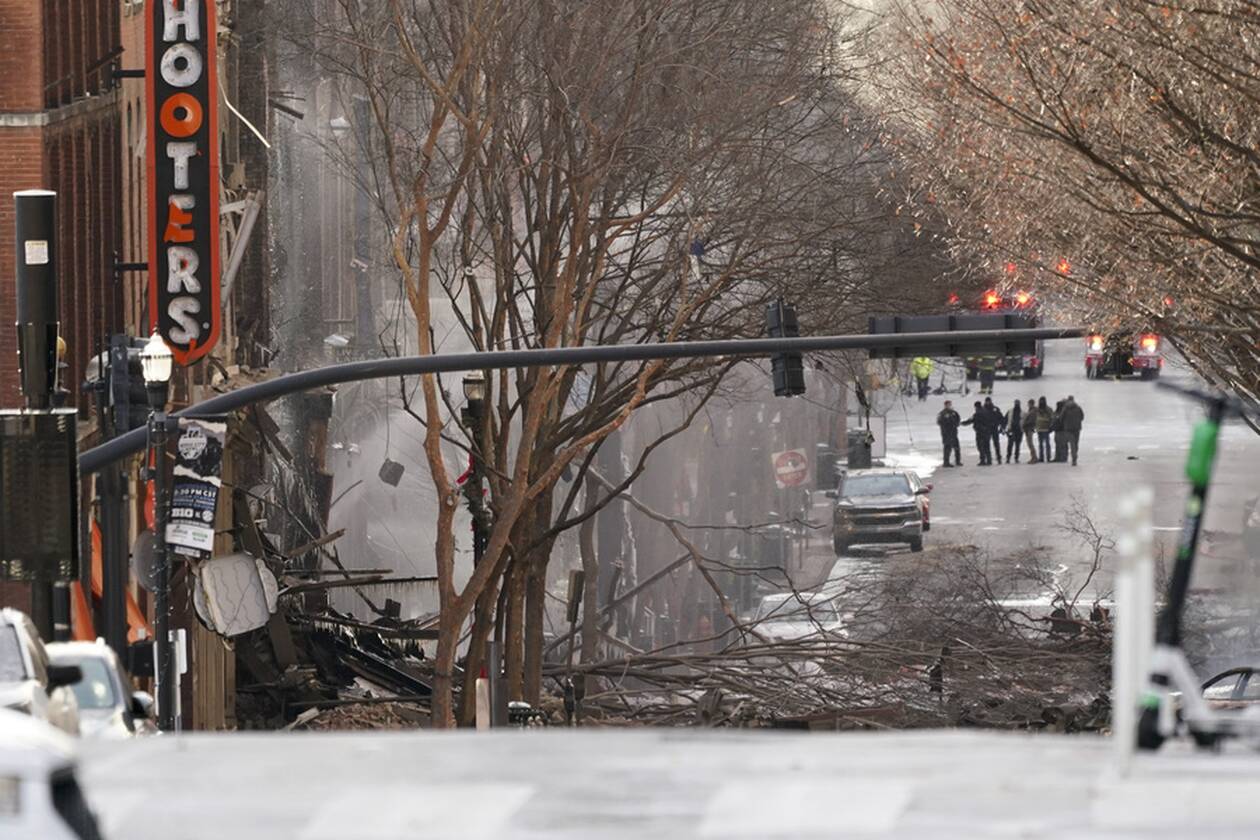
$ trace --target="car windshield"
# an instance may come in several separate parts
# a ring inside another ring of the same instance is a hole
[[[26,679],[25,668],[21,653],[20,641],[14,628],[10,626],[0,627],[0,683],[20,681]]]
[[[95,658],[84,658],[77,663],[82,670],[83,678],[72,686],[80,709],[102,709],[111,708],[117,705],[113,683],[110,677],[108,666],[103,660]]]
[[[841,495],[848,496],[865,496],[898,495],[908,494],[910,490],[909,480],[905,475],[894,474],[890,475],[863,475],[847,477],[844,481]]]

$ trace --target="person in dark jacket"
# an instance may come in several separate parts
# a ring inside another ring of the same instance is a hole
[[[1065,401],[1061,400],[1056,403],[1052,417],[1051,430],[1053,437],[1053,462],[1058,463],[1064,463],[1067,459],[1063,429],[1062,419]]]
[[[937,414],[937,423],[940,429],[944,453],[944,467],[962,466],[958,432],[961,421],[959,413],[952,408],[952,402],[946,399],[943,410]],[[950,463],[951,451],[954,457],[955,463]]]
[[[1005,425],[1005,417],[1001,410],[993,403],[991,398],[985,397],[984,406],[990,417],[990,427],[991,445],[996,461],[999,465],[1003,463],[1002,454],[1002,438]]]
[[[1062,413],[1061,422],[1063,434],[1072,465],[1077,465],[1080,434],[1083,425],[1084,415],[1083,409],[1075,401],[1073,396],[1069,395],[1064,402],[1064,408]]]
[[[1037,456],[1039,461],[1043,463],[1050,461],[1052,457],[1050,441],[1053,412],[1049,407],[1046,398],[1043,396],[1039,398],[1035,415],[1034,426],[1038,440],[1038,449]]]
[[[1038,464],[1036,436],[1036,422],[1037,412],[1036,403],[1033,399],[1029,399],[1022,420],[1022,426],[1029,455],[1029,463]]]
[[[979,466],[991,465],[992,461],[990,446],[992,438],[991,430],[992,422],[991,415],[980,402],[976,401],[974,405],[974,413],[969,419],[962,421],[962,425],[971,425],[975,433],[976,444],[979,455]]]
[[[1020,462],[1020,448],[1023,436],[1022,421],[1022,409],[1019,400],[1015,400],[1014,405],[1006,415],[1004,421],[1007,438],[1006,459],[1007,463]]]
[[[996,357],[990,356],[984,356],[979,358],[977,365],[977,372],[980,383],[980,394],[992,394],[996,371]]]

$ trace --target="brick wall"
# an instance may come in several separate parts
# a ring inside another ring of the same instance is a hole
[[[22,405],[17,372],[14,282],[15,272],[13,191],[46,187],[42,131],[33,118],[44,106],[43,54],[45,50],[44,3],[18,0],[0,0],[0,114],[14,114],[10,125],[0,124],[0,408]]]
[[[107,332],[123,326],[122,297],[112,277],[112,255],[119,244],[121,113],[111,103],[119,94],[110,75],[111,65],[99,62],[119,43],[120,9],[117,0],[85,0],[67,5],[63,0],[0,0],[0,408],[21,405],[16,359],[12,191],[41,187],[58,191],[58,249],[62,334],[69,346],[68,367],[63,379],[72,404],[79,404],[79,388],[87,362]]]
[[[112,278],[111,253],[118,243],[120,176],[120,116],[108,63],[88,71],[118,43],[120,13],[118,0],[0,0],[0,408],[22,405],[16,358],[14,218],[13,191],[36,188],[54,189],[59,193],[58,248],[62,331],[70,346],[69,368],[63,381],[76,405],[87,358],[96,350],[97,338],[114,324],[121,325],[121,305]],[[0,583],[0,605],[30,610],[29,586]]]
[[[22,404],[17,368],[16,334],[13,325],[16,319],[14,280],[16,269],[15,256],[13,191],[45,187],[42,130],[36,127],[14,127],[0,126],[0,407],[16,407]],[[0,91],[4,78],[0,75]]]
[[[0,111],[38,111],[42,107],[44,81],[38,70],[41,66],[44,39],[43,18],[41,3],[24,0],[0,0]]]

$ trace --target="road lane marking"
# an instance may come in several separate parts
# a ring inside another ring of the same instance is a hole
[[[831,837],[855,833],[885,833],[894,829],[911,801],[911,785],[890,781],[859,781],[850,776],[839,776],[832,779],[799,778],[790,782],[758,781],[731,782],[720,787],[708,801],[698,833],[702,837],[795,837],[808,836]]]
[[[350,837],[371,837],[380,840],[408,840],[418,836],[447,838],[500,837],[509,819],[533,796],[535,789],[533,785],[505,783],[448,783],[442,784],[389,785],[351,789],[324,801],[298,835],[303,840],[343,840]]]

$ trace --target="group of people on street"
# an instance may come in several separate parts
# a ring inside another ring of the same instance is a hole
[[[1025,409],[1017,399],[1009,411],[1004,412],[988,398],[975,402],[973,416],[964,420],[947,399],[936,418],[941,432],[945,467],[962,466],[958,432],[960,426],[973,426],[980,465],[1002,464],[1002,437],[1006,438],[1005,463],[1021,462],[1021,443],[1026,441],[1029,452],[1029,463],[1055,462],[1077,464],[1079,443],[1084,417],[1083,410],[1070,394],[1052,409],[1043,395],[1037,402],[1029,398]]]

